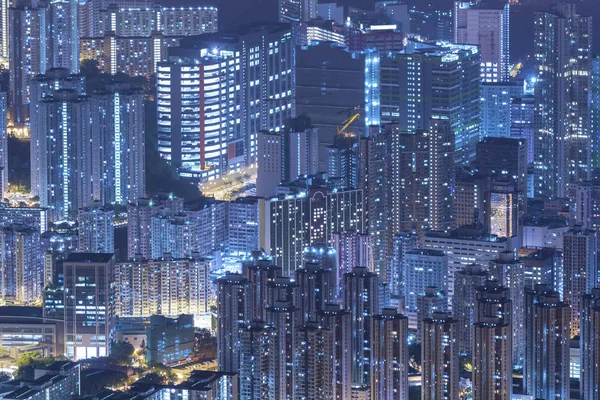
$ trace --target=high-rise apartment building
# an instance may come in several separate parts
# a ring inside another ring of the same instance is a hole
[[[597,398],[600,394],[600,339],[598,335],[600,331],[600,289],[596,287],[589,293],[582,296],[580,326],[581,376],[580,383],[581,397],[585,399],[592,398]]]
[[[573,184],[572,189],[573,195],[570,200],[570,222],[575,225],[580,225],[583,230],[591,229],[596,230],[600,228],[600,183],[594,180]]]
[[[479,45],[481,50],[481,68],[482,82],[500,82],[509,80],[510,64],[510,11],[508,1],[462,1],[455,1],[454,12],[454,42],[475,45]]]
[[[308,322],[296,330],[294,357],[294,395],[297,398],[333,398],[333,374],[334,370],[333,343],[334,338],[333,331],[321,326],[316,322]]]
[[[144,198],[134,199],[128,204],[127,209],[128,223],[127,227],[128,247],[128,259],[152,259],[152,243],[151,238],[152,216],[158,214],[163,208],[174,214],[183,213],[183,199],[174,196],[173,193],[160,193],[153,198]]]
[[[380,310],[379,297],[379,279],[377,275],[369,271],[364,267],[355,267],[352,271],[344,275],[343,289],[344,297],[344,308],[351,313],[352,328],[351,359],[352,366],[351,381],[353,386],[367,386],[371,384],[370,375],[371,353],[371,348],[363,345],[366,342],[371,342],[372,333],[368,317],[378,314]]]
[[[591,82],[592,56],[592,18],[577,14],[575,4],[561,2],[551,6],[550,11],[534,13],[534,63],[537,79],[534,87],[536,108],[534,117],[536,133],[535,160],[535,196],[546,197],[567,197],[570,184],[589,179],[591,171],[591,147],[589,98]]]
[[[302,259],[305,248],[316,243],[330,243],[333,232],[355,231],[362,232],[364,228],[363,203],[363,190],[336,191],[327,189],[327,181],[316,177],[309,177],[279,188],[281,194],[269,201],[267,206],[268,224],[268,245],[264,248],[269,248],[276,264],[283,268],[283,276],[291,276],[296,269],[302,265]]]
[[[435,286],[440,288],[445,291],[447,287],[448,256],[442,251],[427,249],[415,249],[406,253],[403,262],[404,269],[403,273],[404,287],[404,304],[406,312],[411,318],[411,325],[415,327],[416,323],[418,296],[425,294],[425,288],[429,286]]]
[[[489,212],[488,208],[491,185],[491,178],[486,175],[467,170],[458,170],[456,176],[456,184],[455,195],[453,201],[453,215],[456,227],[459,228],[467,226],[483,226],[486,222],[486,218]]]
[[[50,220],[58,221],[76,217],[77,210],[90,204],[92,200],[92,184],[90,179],[92,160],[92,128],[91,124],[92,116],[90,100],[71,89],[60,89],[39,102],[39,110],[36,114],[32,114],[31,125],[32,136],[39,139],[39,190],[40,206],[49,208]]]
[[[79,73],[79,40],[78,17],[78,1],[74,0],[50,0],[48,7],[48,24],[50,28],[51,35],[47,37],[48,43],[48,52],[50,59],[50,66],[54,68],[66,68],[73,74]]]
[[[5,225],[0,230],[0,296],[4,302],[25,305],[37,303],[42,299],[43,277],[43,272],[42,252],[40,242],[40,233],[36,228],[24,225]]]
[[[490,262],[488,270],[490,278],[498,280],[501,285],[509,289],[510,293],[510,299],[512,303],[512,328],[513,360],[515,364],[521,364],[525,356],[525,321],[524,317],[525,275],[525,271],[523,263],[519,260],[515,259],[514,253],[510,252],[504,252],[499,254],[499,258]]]
[[[467,163],[475,158],[475,146],[480,136],[480,85],[481,81],[480,72],[481,55],[478,47],[473,45],[458,45],[445,42],[427,43],[410,40],[404,50],[377,59],[378,73],[371,74],[365,79],[374,89],[369,92],[370,104],[377,104],[376,109],[380,111],[381,122],[397,123],[401,131],[415,132],[419,130],[428,131],[431,119],[448,119],[455,136],[455,161],[460,164]]]
[[[31,98],[31,79],[38,74],[44,74],[49,66],[47,54],[46,43],[50,34],[46,7],[31,1],[18,1],[9,11],[9,36],[10,40],[6,39],[9,45],[10,73],[9,79],[10,87],[10,112],[11,118],[16,125],[22,125],[29,121],[29,105]]]
[[[92,151],[92,186],[94,199],[106,204],[126,204],[145,196],[145,145],[144,102],[143,91],[130,89],[129,85],[121,84],[113,84],[106,87],[104,91],[95,94],[91,97],[92,117],[92,140],[94,144]]]
[[[595,57],[592,61],[591,79],[590,88],[591,93],[590,106],[591,128],[593,133],[600,131],[600,57]],[[592,137],[592,165],[594,169],[600,166],[600,138],[596,133]]]
[[[161,259],[151,260],[139,260],[117,263],[115,267],[115,314],[121,318],[134,317],[146,317],[157,314],[172,316],[183,314],[201,315],[210,311],[211,291],[210,276],[211,264],[209,260],[194,255],[194,257],[177,259],[169,256]]]
[[[320,315],[324,326],[333,332],[333,349],[332,353],[335,361],[333,375],[333,387],[334,393],[333,398],[342,400],[351,399],[351,379],[347,378],[351,376],[352,361],[351,356],[351,345],[353,336],[351,314],[349,311],[341,309],[339,304],[326,304]]]
[[[372,358],[370,376],[371,399],[383,400],[392,398],[403,399],[408,399],[408,325],[408,319],[394,309],[388,308],[383,308],[381,313],[371,317],[371,334]]]
[[[6,198],[6,194],[8,193],[8,147],[7,124],[8,111],[7,92],[0,92],[0,195],[2,199]],[[0,2],[0,27],[2,23],[2,10],[1,12],[2,2]]]
[[[598,239],[596,231],[588,230],[583,230],[576,226],[563,236],[563,298],[564,302],[571,305],[571,309],[572,315],[570,321],[571,337],[580,334],[579,328],[580,318],[581,296],[591,291],[598,284],[598,258],[597,253]]]
[[[421,376],[422,400],[430,400],[444,398],[458,398],[459,384],[459,353],[456,334],[457,321],[445,313],[435,313],[423,321],[422,356],[423,363]]]
[[[533,163],[535,158],[535,136],[534,120],[535,108],[535,100],[533,95],[528,95],[512,99],[510,113],[511,122],[510,131],[510,137],[512,138],[525,140],[527,145],[527,164]]]
[[[423,294],[419,295],[417,299],[417,338],[421,339],[423,331],[422,321],[427,318],[430,318],[434,312],[448,312],[448,299],[444,291],[440,291],[438,287],[432,286],[426,286]]]
[[[114,210],[102,208],[98,203],[92,206],[80,209],[78,212],[79,251],[89,253],[114,253],[114,222],[115,218],[114,214]]]
[[[404,292],[405,280],[403,275],[405,269],[404,265],[406,254],[410,251],[419,248],[419,236],[411,233],[400,233],[392,236],[392,249],[391,254],[388,258],[387,263],[387,282],[389,293],[391,298],[404,299]]]
[[[462,270],[456,273],[454,279],[454,295],[451,300],[452,302],[452,313],[457,322],[456,331],[457,343],[460,353],[472,354],[473,346],[472,328],[476,320],[476,298],[477,288],[482,286],[490,274],[477,265],[468,265]]]
[[[240,351],[240,326],[248,324],[251,313],[250,306],[249,281],[241,274],[228,273],[225,277],[221,278],[217,281],[218,328],[217,344],[218,350],[218,362],[219,370],[237,372],[240,366],[240,358],[242,355]]]
[[[300,268],[295,271],[295,280],[298,284],[296,300],[295,304],[298,308],[297,319],[296,325],[302,326],[310,322],[317,322],[319,313],[323,311],[325,305],[334,301],[334,295],[337,284],[334,280],[334,271],[326,267],[321,264],[306,262],[303,268]]]
[[[173,215],[164,213],[151,216],[151,254],[153,259],[161,258],[166,252],[177,258],[182,258],[191,256],[198,248],[197,225],[187,214],[183,213]]]
[[[473,355],[473,399],[484,400],[492,399],[499,400],[508,400],[512,398],[512,335],[510,322],[496,316],[482,317],[473,327],[473,340],[474,344]]]
[[[275,371],[273,369],[274,348],[275,336],[279,333],[263,321],[259,320],[255,320],[247,326],[240,328],[240,344],[241,348],[240,373],[240,395],[244,398],[253,399],[268,398],[270,393],[274,393],[274,379],[269,379]]]
[[[114,313],[114,258],[112,254],[100,253],[71,253],[63,263],[64,277],[64,298],[65,340],[66,356],[74,360],[107,356],[110,351],[110,345],[114,340],[114,332],[116,319]],[[85,282],[84,286],[80,282]]]
[[[345,232],[333,232],[331,242],[337,258],[337,267],[334,272],[336,285],[336,295],[339,296],[342,285],[342,278],[345,273],[350,272],[356,266],[363,266],[367,267],[369,271],[373,271],[373,263],[372,250],[370,244],[370,235],[359,233],[352,231]]]
[[[569,366],[570,346],[570,327],[571,311],[568,304],[560,301],[559,294],[540,285],[533,290],[526,291],[525,309],[526,315],[526,354],[524,374],[524,384],[526,392],[536,398],[569,398],[570,384]]]

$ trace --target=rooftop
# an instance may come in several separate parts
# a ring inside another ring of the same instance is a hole
[[[113,253],[72,253],[68,255],[66,262],[81,263],[106,263],[113,259]]]

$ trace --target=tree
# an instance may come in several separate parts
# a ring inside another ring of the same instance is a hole
[[[35,351],[31,352],[23,353],[17,358],[16,363],[18,368],[14,375],[15,379],[34,379],[34,369],[44,367],[62,359],[66,359],[64,357],[60,357],[56,358],[51,356],[43,357],[41,351]]]
[[[130,343],[124,342],[113,342],[111,345],[111,350],[109,358],[110,358],[112,362],[123,365],[126,365],[130,363],[134,353],[135,349]]]

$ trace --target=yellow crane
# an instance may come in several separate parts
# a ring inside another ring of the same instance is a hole
[[[351,137],[356,135],[353,133],[344,133],[347,128],[355,121],[360,117],[360,113],[356,113],[346,120],[342,122],[342,126],[337,128],[337,135],[342,135]]]

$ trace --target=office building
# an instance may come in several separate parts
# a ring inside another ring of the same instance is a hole
[[[258,133],[265,130],[278,132],[284,130],[289,119],[294,116],[294,83],[295,70],[293,66],[295,50],[291,29],[288,25],[273,25],[250,29],[231,35],[213,36],[206,40],[202,36],[182,39],[179,47],[169,49],[169,61],[159,64],[157,78],[159,154],[178,169],[182,176],[194,178],[204,182],[218,178],[228,173],[239,171],[245,167],[255,167],[257,163]],[[222,102],[218,95],[222,89],[233,96]],[[216,79],[220,84],[214,85]]]
[[[80,209],[78,213],[79,251],[90,253],[114,253],[114,222],[115,218],[113,210],[102,208],[98,203],[92,206]]]
[[[534,163],[535,143],[535,138],[534,117],[535,111],[534,96],[528,95],[513,99],[511,103],[510,114],[511,121],[510,124],[510,137],[516,139],[521,139],[526,141],[527,147],[527,164]]]
[[[600,293],[600,289],[594,288],[590,293],[582,295],[581,316],[580,325],[581,377],[580,382],[581,398],[595,398],[599,396],[600,392],[600,373],[599,369],[600,363],[600,346],[598,333],[600,328]]]
[[[113,299],[114,281],[114,258],[112,254],[100,253],[71,253],[63,263],[64,277],[64,298],[65,342],[66,356],[74,360],[107,356],[110,350],[109,346],[114,339],[115,320]],[[87,286],[81,286],[80,282],[87,282]],[[85,310],[81,311],[83,305]]]
[[[305,22],[317,18],[317,8],[318,0],[279,0],[279,20],[282,22]]]
[[[334,370],[333,343],[334,338],[333,331],[321,326],[315,322],[309,322],[306,324],[296,329],[294,364],[294,395],[297,398],[333,398],[333,374]]]
[[[365,71],[367,55],[360,52],[351,52],[336,43],[323,42],[305,47],[297,47],[296,54],[296,115],[309,115],[314,128],[318,129],[320,138],[319,170],[324,172],[327,159],[325,150],[327,146],[333,145],[337,133],[337,129],[343,127],[346,118],[359,114],[358,119],[346,129],[345,133],[354,133],[358,137],[366,132],[366,128],[370,122],[365,121],[365,109],[361,105],[365,103]]]
[[[527,145],[525,141],[521,139],[502,138],[494,137],[486,137],[476,145],[477,156],[476,154],[477,167],[482,173],[491,176],[495,179],[506,179],[514,183],[516,191],[522,199],[519,200],[521,214],[525,213],[524,207],[527,190]]]
[[[569,372],[569,347],[571,310],[568,304],[560,301],[559,294],[542,285],[538,285],[535,289],[526,291],[525,303],[526,333],[526,355],[524,369],[524,390],[536,398],[569,398],[570,377]]]
[[[404,290],[404,304],[406,312],[414,318],[411,322],[416,321],[417,305],[417,298],[425,293],[425,288],[429,286],[435,286],[440,288],[445,291],[447,286],[448,256],[442,251],[427,249],[416,249],[408,252],[404,255],[403,266],[404,266],[403,277],[405,283]],[[417,324],[412,323],[413,326]]]
[[[380,73],[369,74],[366,82],[375,88],[369,93],[370,103],[374,109],[380,110],[380,123],[396,123],[401,131],[414,132],[420,130],[429,130],[430,119],[449,119],[451,128],[455,136],[455,161],[459,164],[465,164],[475,159],[475,146],[480,136],[480,69],[481,55],[477,46],[469,45],[458,45],[442,42],[435,44],[409,40],[406,48],[402,51],[380,59],[373,68],[377,67]],[[368,123],[379,123],[371,119]]]
[[[369,271],[364,267],[356,267],[350,272],[345,274],[343,280],[344,308],[351,313],[352,328],[351,359],[352,366],[351,381],[353,386],[367,386],[371,383],[370,376],[371,349],[362,343],[369,342],[371,337],[371,331],[368,317],[378,314],[380,310],[379,297],[379,279],[377,275]]]
[[[456,331],[458,347],[461,354],[472,354],[473,349],[472,332],[472,327],[476,320],[476,298],[477,288],[484,284],[489,275],[487,271],[485,271],[478,265],[468,265],[463,270],[456,272],[454,281],[455,295],[451,298],[452,312],[457,322]]]
[[[429,400],[444,398],[458,398],[459,384],[459,354],[456,335],[457,321],[445,313],[436,313],[423,321],[422,356],[423,363],[421,377],[422,399]]]
[[[512,326],[513,360],[515,364],[521,364],[525,356],[525,322],[524,317],[525,275],[525,269],[522,261],[515,259],[514,253],[510,252],[499,253],[499,259],[491,261],[488,268],[490,278],[496,280],[510,291],[510,298],[512,305]]]
[[[564,302],[571,305],[572,316],[570,320],[571,337],[580,334],[579,327],[580,318],[581,296],[589,292],[596,286],[598,277],[597,236],[597,232],[590,230],[583,230],[576,226],[563,236],[564,249],[563,250],[563,298]]]
[[[459,228],[466,226],[482,226],[486,224],[486,219],[489,212],[489,198],[491,187],[491,179],[488,175],[481,174],[468,170],[458,170],[456,176],[456,184],[455,195],[453,201],[453,215],[456,227]]]
[[[519,201],[523,199],[522,195],[516,190],[515,185],[508,181],[503,181],[493,180],[489,198],[489,212],[487,218],[486,225],[489,229],[490,234],[500,238],[509,238],[517,236],[519,232],[519,217],[523,214],[519,205]]]
[[[428,224],[430,229],[442,232],[449,232],[454,229],[454,225],[452,199],[455,192],[455,168],[454,164],[455,154],[455,135],[452,129],[451,120],[447,118],[443,119],[433,119],[430,121],[429,140],[429,209]]]
[[[462,1],[455,1],[454,12],[454,42],[475,45],[479,45],[481,50],[481,73],[483,82],[500,82],[509,80],[510,64],[510,11],[508,1],[495,2],[491,1],[482,1],[474,2]]]
[[[220,370],[225,371],[239,371],[240,361],[240,325],[247,325],[250,316],[252,312],[250,308],[249,282],[245,277],[240,274],[228,273],[225,277],[221,278],[217,281],[218,331],[217,341],[218,353],[218,365]]]
[[[535,197],[566,197],[569,192],[569,185],[590,178],[591,168],[591,146],[589,101],[592,63],[592,18],[577,14],[575,5],[563,2],[551,6],[549,11],[534,13],[534,68],[537,73],[534,89],[536,109],[534,117],[536,133],[535,160]],[[554,45],[558,43],[570,43],[567,45]]]
[[[407,399],[409,391],[408,384],[408,318],[398,313],[396,309],[383,308],[381,313],[371,317],[371,344],[372,348],[371,375],[371,381],[370,386],[372,394],[371,398],[383,400],[392,398]]]
[[[146,330],[146,346],[147,352],[146,359],[149,364],[158,363],[167,365],[182,361],[192,354],[195,345],[193,315],[183,314],[175,318],[169,318],[159,315],[154,315],[150,317],[150,324]]]
[[[169,316],[176,316],[180,314],[188,314],[201,315],[210,312],[209,304],[213,297],[210,280],[211,261],[196,256],[189,258],[176,259],[166,254],[164,258],[153,260],[139,260],[117,263],[115,267],[115,314],[120,317],[147,317],[158,314]]]
[[[481,89],[482,108],[481,113],[482,122],[481,123],[481,135],[483,138],[490,137],[498,137],[511,138],[511,115],[514,99],[520,98],[523,94],[523,84],[519,82],[507,82],[505,83],[488,83],[482,84]]]
[[[5,225],[0,230],[0,295],[4,303],[13,303],[23,305],[38,303],[42,299],[43,277],[43,265],[39,231],[35,228],[23,225]]]

